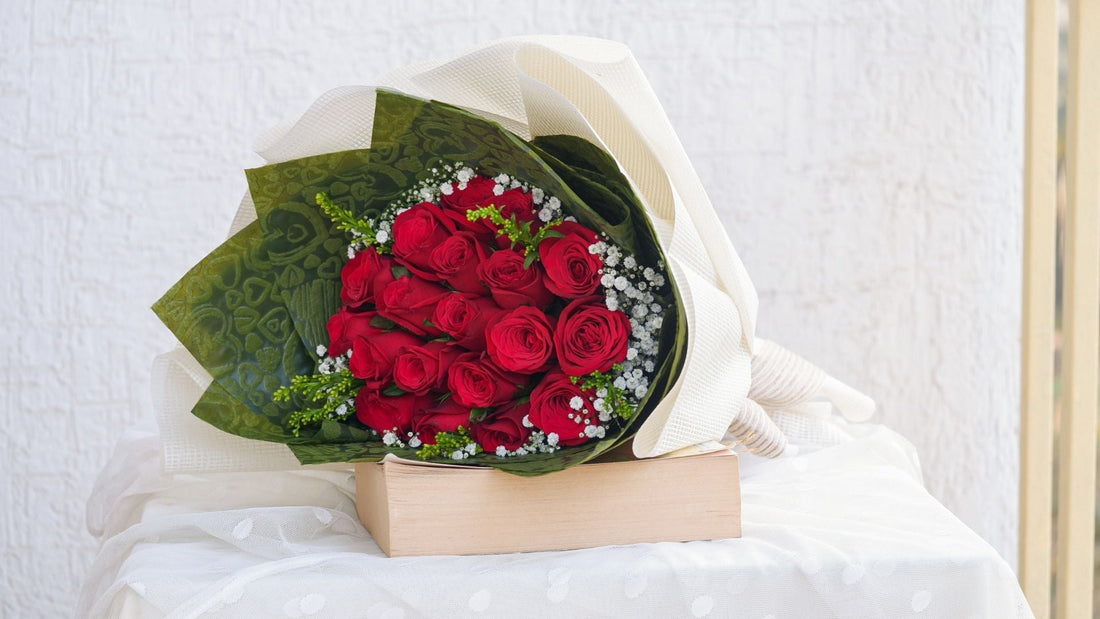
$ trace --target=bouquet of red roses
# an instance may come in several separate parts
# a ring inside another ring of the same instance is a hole
[[[526,142],[490,121],[444,104],[379,90],[371,148],[305,158],[247,171],[258,218],[201,262],[153,307],[215,379],[193,412],[213,425],[241,436],[287,443],[301,462],[377,460],[387,453],[492,466],[516,473],[537,474],[583,462],[625,441],[670,388],[683,363],[686,334],[680,301],[649,219],[613,159],[589,142],[569,136],[545,136]]]

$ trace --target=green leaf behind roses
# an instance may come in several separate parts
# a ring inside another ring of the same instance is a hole
[[[531,146],[541,157],[569,186],[581,200],[578,204],[569,205],[574,216],[603,232],[616,244],[633,254],[642,262],[653,262],[656,257],[650,253],[651,247],[639,243],[636,236],[636,217],[647,220],[640,208],[634,209],[631,204],[637,204],[637,198],[630,188],[629,183],[620,173],[615,162],[599,148],[584,140],[573,136],[556,135],[536,137]]]

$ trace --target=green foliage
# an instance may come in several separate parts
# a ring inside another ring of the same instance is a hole
[[[281,402],[290,402],[295,396],[298,401],[311,402],[316,405],[303,407],[291,414],[288,420],[288,426],[292,429],[294,436],[298,436],[303,427],[318,424],[328,419],[345,420],[355,412],[353,406],[348,405],[348,400],[353,400],[364,384],[362,380],[356,379],[348,369],[341,369],[327,374],[319,373],[292,377],[290,385],[281,387],[273,394],[273,400]]]
[[[487,219],[496,226],[498,231],[508,237],[513,248],[518,245],[524,248],[526,258],[524,267],[529,268],[538,258],[538,245],[547,238],[564,237],[562,233],[558,232],[554,228],[562,223],[561,219],[554,220],[547,223],[535,233],[531,232],[533,222],[525,221],[519,222],[514,214],[505,219],[500,208],[494,205],[487,205],[467,212],[467,219],[471,221],[478,221],[482,219]]]
[[[348,232],[357,240],[370,245],[378,246],[376,238],[376,232],[370,222],[355,217],[351,211],[340,206],[333,202],[325,192],[318,192],[315,198],[317,204],[321,209],[336,225],[339,229]],[[383,249],[378,247],[379,251]]]
[[[459,452],[464,453],[464,458],[478,454],[483,450],[476,444],[467,428],[459,426],[456,432],[440,432],[435,435],[436,444],[424,444],[416,454],[421,460],[437,459],[444,459],[453,460],[452,454]],[[469,445],[474,445],[475,449],[473,455],[466,450]]]
[[[580,379],[581,387],[586,390],[597,391],[604,388],[607,394],[604,399],[606,409],[624,420],[629,420],[636,412],[634,406],[627,400],[626,392],[613,384],[614,378],[622,372],[622,365],[616,364],[612,369],[612,373],[594,372]],[[578,383],[578,378],[573,380]]]

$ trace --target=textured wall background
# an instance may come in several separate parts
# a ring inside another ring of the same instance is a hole
[[[260,163],[249,145],[264,128],[303,111],[318,94],[341,84],[369,83],[393,67],[515,33],[556,32],[605,36],[631,45],[690,153],[761,295],[761,333],[799,351],[880,400],[880,419],[914,440],[923,458],[929,490],[1014,562],[1016,514],[1022,53],[1021,2],[968,1],[605,2],[562,0],[524,4],[509,2],[318,3],[193,1],[155,7],[139,2],[7,1],[0,13],[0,405],[4,467],[0,467],[0,616],[67,615],[96,545],[83,528],[83,504],[118,432],[149,415],[149,363],[173,342],[146,306],[223,237],[246,182],[240,169]]]

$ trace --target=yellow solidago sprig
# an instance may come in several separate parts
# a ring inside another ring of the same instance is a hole
[[[532,221],[518,221],[514,214],[507,218],[504,217],[501,208],[495,205],[486,205],[478,208],[469,210],[466,215],[467,219],[472,222],[487,219],[498,229],[499,233],[508,237],[513,248],[518,245],[524,248],[526,259],[523,267],[528,268],[538,259],[538,245],[547,238],[564,237],[562,233],[553,228],[563,223],[563,219],[555,219],[545,223],[537,232],[531,233]]]
[[[584,390],[594,392],[596,397],[593,405],[601,420],[605,422],[613,416],[626,420],[631,418],[636,411],[635,404],[627,395],[625,379],[620,376],[624,373],[624,364],[615,364],[610,371],[606,373],[597,371],[582,377],[571,377],[571,381],[575,384],[579,383]]]
[[[434,458],[441,459],[462,460],[482,452],[481,448],[473,438],[469,430],[460,425],[455,432],[440,432],[435,434],[435,444],[424,444],[416,454],[422,461]]]
[[[355,414],[355,397],[364,385],[363,381],[354,377],[348,368],[346,355],[336,358],[326,358],[319,364],[318,373],[292,377],[291,384],[280,387],[273,395],[273,400],[277,402],[290,402],[295,395],[301,402],[312,403],[292,413],[288,421],[289,426],[297,438],[302,427],[318,424],[329,419],[344,420]]]
[[[352,247],[361,244],[367,246],[375,246],[380,253],[385,251],[385,239],[379,239],[378,234],[371,222],[355,217],[351,211],[336,204],[327,194],[322,192],[315,195],[316,203],[327,216],[336,224],[338,228],[351,234],[353,238]]]

